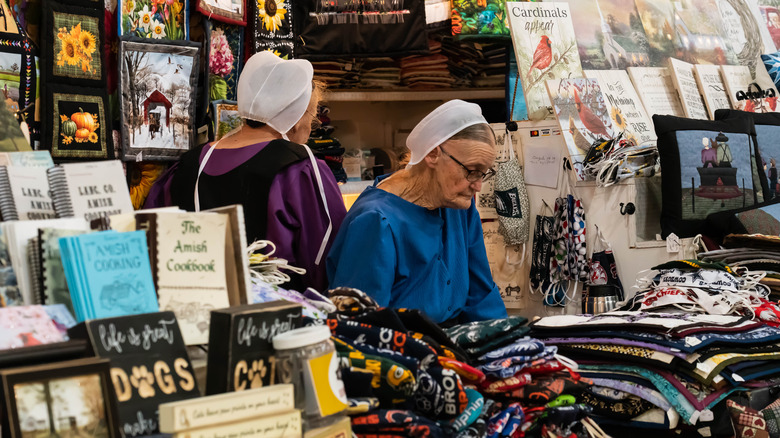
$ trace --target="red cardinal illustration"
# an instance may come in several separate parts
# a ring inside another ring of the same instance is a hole
[[[583,104],[579,96],[579,94],[576,88],[574,88],[575,104],[576,108],[579,113],[580,119],[585,127],[592,133],[597,136],[601,136],[604,138],[609,138],[611,137],[603,121],[597,116],[596,116],[588,106]]]
[[[552,59],[551,40],[545,35],[543,35],[534,53],[532,64],[526,76],[530,79],[532,71],[535,69],[543,70],[550,66]]]
[[[767,97],[766,100],[770,107],[771,111],[775,111],[777,107],[777,103],[778,97]]]

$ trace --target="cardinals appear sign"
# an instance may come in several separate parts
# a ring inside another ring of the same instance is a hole
[[[507,9],[513,44],[517,60],[518,71],[527,103],[529,118],[533,120],[555,119],[555,115],[545,87],[545,80],[583,76],[576,40],[568,3],[564,2],[507,2]]]

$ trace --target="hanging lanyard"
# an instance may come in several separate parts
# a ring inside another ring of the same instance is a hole
[[[307,145],[302,145],[306,150],[312,165],[319,192],[328,221],[328,226],[326,230],[315,261],[315,265],[320,265],[331,234],[332,234],[333,225],[323,184],[319,168],[313,153]],[[199,187],[199,179],[204,170],[207,163],[216,147],[219,142],[215,142],[206,153],[200,165],[194,189],[194,208],[196,212],[200,212]]]

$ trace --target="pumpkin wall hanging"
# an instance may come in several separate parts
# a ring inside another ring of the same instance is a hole
[[[54,90],[50,88],[46,90],[46,106],[52,110],[46,112],[52,117],[45,130],[45,142],[54,159],[109,159],[114,157],[114,153],[110,119],[107,118],[108,104],[107,94],[104,90],[87,88],[59,86]]]

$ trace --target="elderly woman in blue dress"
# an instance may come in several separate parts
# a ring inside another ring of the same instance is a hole
[[[349,211],[327,259],[327,272],[331,287],[353,287],[366,292],[383,307],[423,309],[435,322],[450,324],[506,317],[506,310],[489,268],[479,215],[475,207],[474,196],[481,188],[482,182],[495,174],[492,168],[495,157],[495,138],[478,105],[454,99],[440,106],[422,120],[413,130],[407,140],[411,155],[409,166],[387,177],[378,178],[376,184],[364,191]]]

